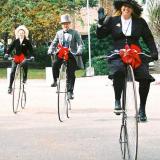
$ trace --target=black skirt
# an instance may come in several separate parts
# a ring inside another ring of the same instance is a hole
[[[144,79],[148,79],[151,83],[152,82],[156,80],[149,74],[149,65],[147,61],[142,60],[142,63],[138,68],[134,69],[134,74],[136,82],[137,81]],[[109,72],[109,76],[107,76],[111,79],[113,79],[115,74],[115,73],[120,72],[126,73],[125,72],[125,65],[120,58],[121,57],[114,59],[110,60],[109,58],[108,62]]]

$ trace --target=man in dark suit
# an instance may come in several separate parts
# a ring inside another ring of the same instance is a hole
[[[81,37],[81,36],[77,31],[70,28],[71,20],[69,15],[65,14],[66,15],[62,15],[61,18],[62,29],[57,32],[55,37],[50,46],[48,50],[48,54],[50,55],[54,55],[55,59],[53,61],[52,68],[54,83],[50,86],[52,87],[56,87],[57,85],[57,79],[59,76],[59,70],[63,61],[60,57],[59,55],[59,51],[57,47],[58,45],[62,45],[61,46],[69,49],[69,57],[67,63],[67,90],[68,94],[67,94],[69,99],[73,99],[73,94],[75,79],[75,72],[77,67],[76,56],[80,56],[78,57],[81,58],[83,47],[83,43]],[[83,65],[82,63],[81,65]]]
[[[32,46],[29,40],[28,41],[28,36],[29,32],[27,28],[23,25],[21,25],[15,30],[15,34],[16,38],[11,44],[7,51],[7,54],[6,52],[5,57],[8,57],[8,55],[12,54],[12,51],[15,50],[15,53],[13,57],[12,66],[10,77],[10,81],[8,91],[9,95],[12,91],[12,85],[14,80],[16,68],[18,63],[23,63],[22,66],[24,70],[23,81],[25,83],[27,79],[28,65],[26,59],[32,56],[33,52]]]
[[[158,52],[151,32],[146,22],[143,18],[140,17],[142,10],[141,6],[134,0],[114,0],[114,4],[113,4],[116,10],[115,15],[113,16],[106,16],[104,13],[104,9],[102,8],[101,7],[98,11],[98,15],[99,19],[97,27],[97,37],[99,38],[103,38],[111,34],[113,38],[114,42],[113,44],[114,52],[119,52],[119,50],[125,48],[126,43],[128,46],[135,45],[142,49],[139,42],[139,39],[142,38],[149,49],[150,50],[150,54],[153,60],[158,60]],[[149,69],[148,64],[142,61],[142,63],[138,68],[134,69],[135,78],[139,83],[140,106],[139,110],[140,118],[141,121],[146,121],[147,119],[145,110],[146,102],[150,86],[150,83],[154,81],[154,79],[149,73]],[[124,82],[124,76],[125,68],[123,63],[121,59],[120,58],[118,59],[109,61],[110,72],[109,77],[109,78],[113,79],[113,84],[115,95],[115,112],[121,110],[121,104],[120,100]]]

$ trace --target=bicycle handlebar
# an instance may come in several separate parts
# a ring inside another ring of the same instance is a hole
[[[28,58],[24,59],[24,60],[29,61],[34,61],[35,59],[35,57],[32,57]],[[8,57],[8,60],[14,60],[14,58],[12,57]]]
[[[101,56],[97,59],[108,59],[114,57],[114,56],[119,56],[119,51],[111,51],[114,52],[110,55]],[[142,52],[137,54],[142,55],[149,58],[152,58],[151,55],[146,54]],[[117,57],[117,58],[118,58],[119,57]]]
[[[108,56],[106,56],[106,58],[110,58],[114,56],[115,55],[119,55],[119,52],[115,52],[117,53],[114,53]],[[147,57],[151,58],[151,56],[142,52],[137,54],[142,55],[143,55]]]

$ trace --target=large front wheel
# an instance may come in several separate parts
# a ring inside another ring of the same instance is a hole
[[[57,87],[57,96],[58,112],[58,117],[60,122],[63,122],[66,117],[68,118],[69,117],[68,112],[69,104],[70,106],[69,100],[67,100],[67,96],[66,83],[66,67],[64,63],[63,63],[60,69],[59,77]]]
[[[137,160],[138,144],[138,118],[137,103],[136,86],[133,70],[131,66],[129,64],[126,69],[127,69],[126,74],[127,72],[126,79],[126,84],[125,89],[126,89],[125,93],[125,97],[126,97],[124,101],[125,111],[126,130],[127,146],[126,154],[126,158],[129,160]]]
[[[21,68],[18,66],[17,66],[15,74],[15,76],[13,84],[13,96],[12,100],[13,112],[16,114],[18,111],[19,104],[21,95],[21,86],[22,88],[21,83],[21,77],[22,79],[21,75],[22,77],[21,72]]]

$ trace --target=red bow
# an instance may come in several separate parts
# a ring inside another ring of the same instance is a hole
[[[66,48],[59,44],[58,45],[58,50],[59,48],[58,57],[61,59],[65,59],[63,60],[68,61],[68,58],[69,48]]]
[[[13,56],[14,62],[19,64],[22,63],[25,58],[24,54],[22,53],[19,55],[15,55]]]
[[[124,63],[129,64],[133,67],[131,68],[135,68],[134,69],[140,66],[142,62],[140,58],[139,53],[141,53],[141,50],[137,45],[131,44],[131,46],[127,45],[125,45],[125,49],[121,49],[119,52],[121,58]]]

